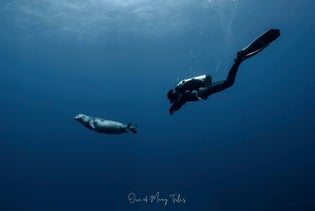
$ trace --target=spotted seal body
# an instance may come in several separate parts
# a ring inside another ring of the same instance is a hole
[[[91,130],[101,133],[108,134],[119,134],[131,132],[135,134],[137,131],[136,132],[137,126],[135,125],[131,125],[131,123],[125,124],[118,122],[110,120],[107,120],[96,117],[91,117],[87,115],[83,114],[79,114],[74,117],[74,119],[78,121],[84,126],[90,129]]]

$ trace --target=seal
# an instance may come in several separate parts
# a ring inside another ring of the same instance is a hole
[[[91,117],[87,115],[83,114],[79,114],[74,117],[74,121],[75,120],[79,121],[82,125],[89,129],[99,133],[110,134],[119,134],[131,132],[135,134],[137,133],[136,128],[137,130],[137,125],[131,125],[131,122],[127,124],[123,124],[123,123],[110,120],[107,120],[96,117]]]

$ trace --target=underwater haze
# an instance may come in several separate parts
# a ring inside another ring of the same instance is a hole
[[[0,114],[1,118],[0,137],[0,211],[58,211],[171,210],[222,211],[315,211],[315,91],[315,72],[314,68],[315,36],[314,1],[310,0],[153,0],[1,0],[0,5]],[[172,116],[168,112],[170,104],[166,97],[167,91],[182,79],[210,73],[215,81],[224,80],[238,51],[249,44],[252,40],[270,28],[280,28],[281,36],[262,52],[242,63],[234,85],[230,88],[211,96],[205,101],[188,103]],[[131,122],[138,125],[138,134],[109,135],[96,133],[83,127],[72,118],[80,113],[126,123]],[[173,200],[172,194],[178,196],[180,200]],[[135,196],[140,200],[132,201],[131,196]],[[169,199],[166,205],[162,199]],[[152,200],[143,200],[146,196]]]

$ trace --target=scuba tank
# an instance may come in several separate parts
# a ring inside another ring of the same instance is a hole
[[[198,90],[199,88],[208,86],[212,84],[212,77],[209,75],[202,75],[200,76],[193,77],[191,78],[185,79],[181,81],[176,85],[175,90],[180,92],[188,90],[190,91],[194,90]]]

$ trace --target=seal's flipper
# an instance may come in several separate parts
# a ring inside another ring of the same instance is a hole
[[[255,55],[261,51],[265,48],[272,42],[277,39],[280,35],[280,30],[278,29],[271,29],[261,35],[257,38],[249,45],[237,53],[237,59],[244,60],[250,57]]]
[[[135,134],[137,133],[136,128],[137,130],[137,125],[133,125],[132,127],[131,123],[132,122],[128,123],[127,128],[128,130]]]
[[[89,125],[94,131],[95,128],[94,121],[92,120],[89,121]]]

